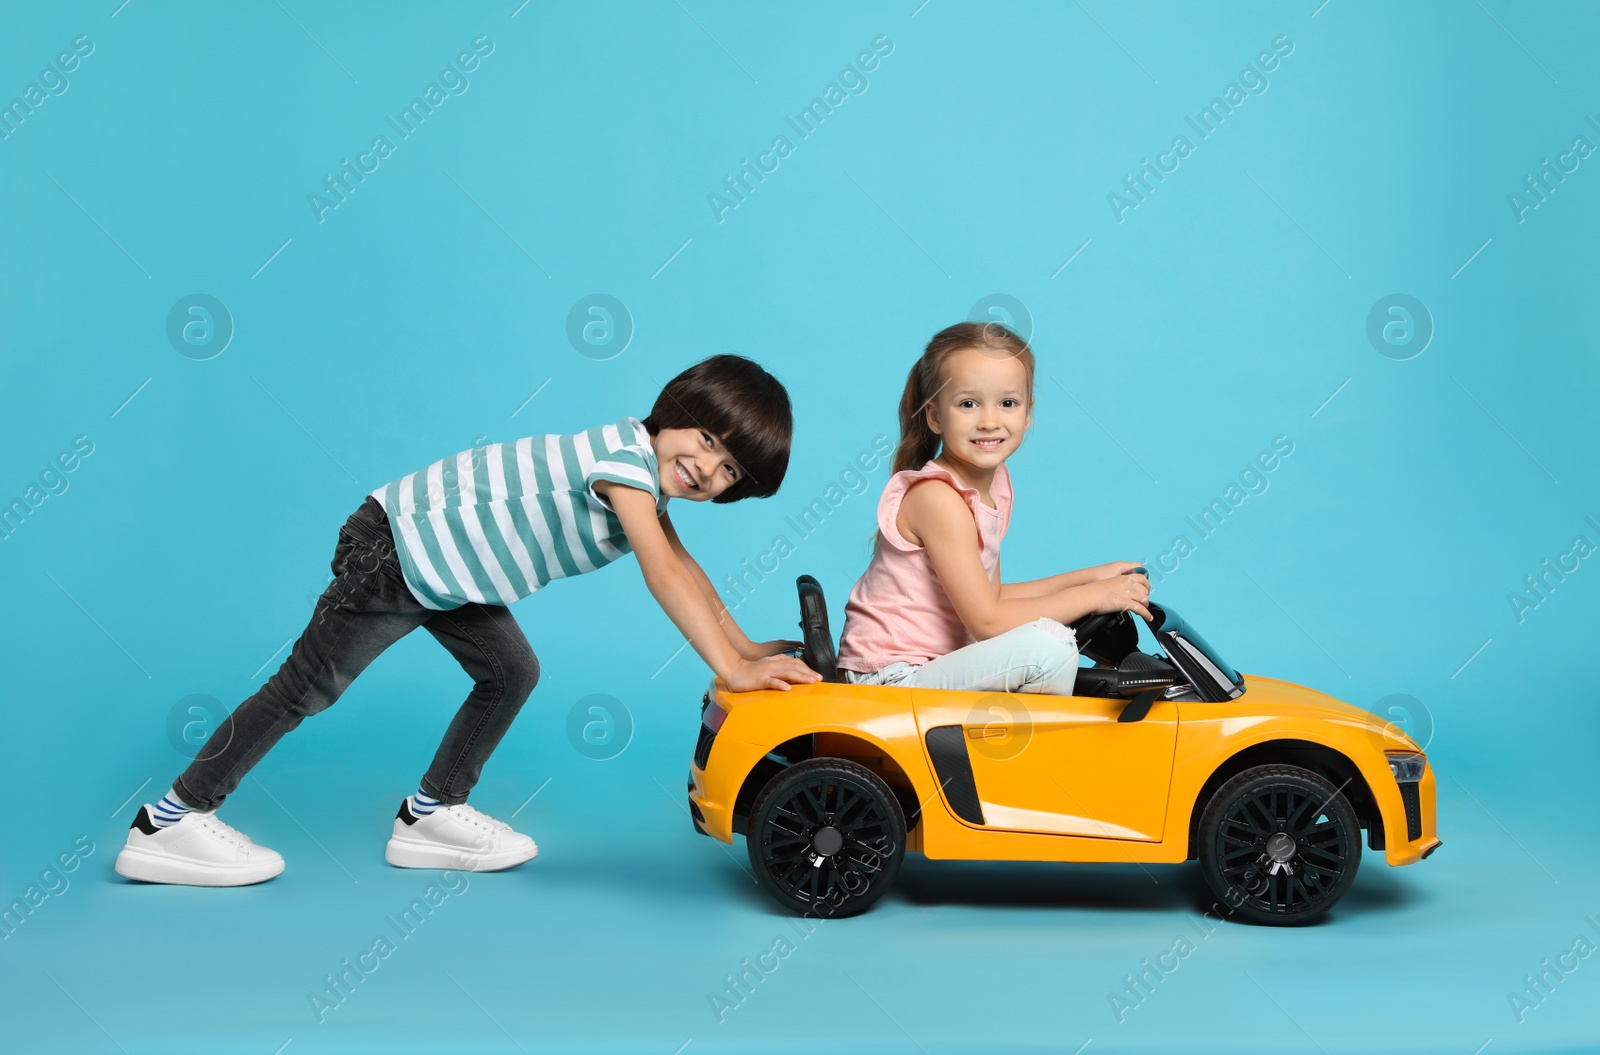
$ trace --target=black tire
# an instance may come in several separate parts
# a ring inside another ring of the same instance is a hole
[[[789,911],[821,918],[842,918],[864,912],[892,885],[904,857],[907,830],[903,810],[888,784],[866,767],[842,758],[816,758],[797,763],[775,776],[758,795],[747,828],[747,851],[759,884]]]
[[[1361,854],[1361,830],[1358,816],[1338,787],[1314,772],[1293,766],[1271,765],[1251,768],[1226,781],[1206,805],[1198,831],[1200,865],[1208,886],[1222,901],[1221,916],[1268,925],[1301,925],[1319,918],[1346,893],[1355,880]]]

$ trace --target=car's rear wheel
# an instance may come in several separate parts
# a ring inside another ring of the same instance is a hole
[[[747,832],[747,850],[759,884],[780,903],[794,912],[825,918],[852,916],[866,910],[892,885],[905,854],[906,824],[902,808],[889,786],[872,771],[855,762],[836,758],[815,758],[795,764],[774,777],[756,798]]]
[[[1271,925],[1299,925],[1319,918],[1344,895],[1354,881],[1361,855],[1361,832],[1358,817],[1339,787],[1312,771],[1293,766],[1271,765],[1251,768],[1226,781],[1206,806],[1198,831],[1200,865],[1209,887],[1224,902],[1218,915]]]

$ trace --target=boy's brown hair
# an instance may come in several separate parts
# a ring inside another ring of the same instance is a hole
[[[653,435],[664,429],[697,428],[713,434],[729,453],[739,469],[739,480],[711,501],[719,504],[775,495],[787,470],[793,429],[792,409],[786,389],[779,381],[753,360],[733,354],[720,354],[701,361],[671,379],[658,396],[649,416],[642,422]]]

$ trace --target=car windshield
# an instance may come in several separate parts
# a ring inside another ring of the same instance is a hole
[[[1190,626],[1185,626],[1182,635],[1187,641],[1197,647],[1206,657],[1224,676],[1236,686],[1242,687],[1243,681],[1242,676],[1224,660],[1216,650],[1200,635]]]
[[[1160,632],[1176,634],[1201,653],[1207,662],[1214,667],[1219,674],[1237,687],[1243,688],[1242,676],[1176,611],[1163,606],[1151,605],[1152,608],[1160,608],[1162,615],[1155,626]]]

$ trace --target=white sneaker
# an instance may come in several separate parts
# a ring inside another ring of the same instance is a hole
[[[127,841],[113,865],[117,875],[146,882],[216,887],[255,884],[275,877],[284,871],[284,860],[276,851],[254,844],[249,837],[207,812],[190,811],[174,824],[160,829],[153,824],[151,805],[142,805],[129,831]]]
[[[440,806],[424,818],[414,815],[408,798],[402,801],[385,854],[387,862],[397,867],[481,871],[493,871],[509,868],[534,858],[538,851],[533,838],[515,831],[507,824],[484,814],[467,804]]]

